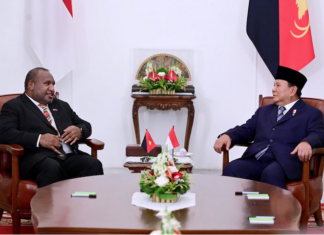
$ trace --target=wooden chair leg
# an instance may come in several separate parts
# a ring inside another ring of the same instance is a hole
[[[4,211],[4,210],[0,208],[0,219],[1,221]]]
[[[319,205],[319,209],[314,213],[314,216],[317,226],[322,227],[323,225],[323,220],[322,216],[321,205]]]
[[[299,226],[300,232],[301,234],[305,234],[307,233],[308,219],[309,219],[308,212],[302,212],[300,223],[300,228]]]
[[[12,216],[13,230],[13,234],[20,234],[20,217],[18,213],[19,212],[15,212],[10,216]]]

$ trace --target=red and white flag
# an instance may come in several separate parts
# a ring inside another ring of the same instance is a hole
[[[76,60],[74,38],[73,21],[72,0],[31,0],[29,8],[30,8],[30,42],[33,49],[40,61],[43,67],[48,68],[57,82],[70,72],[76,66]]]
[[[170,132],[166,141],[165,145],[168,146],[168,150],[174,149],[175,148],[179,146],[180,146],[178,142],[177,138],[174,131],[174,126],[173,126]]]

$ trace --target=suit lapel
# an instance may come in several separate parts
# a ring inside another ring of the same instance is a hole
[[[25,93],[22,96],[22,100],[28,108],[32,111],[47,125],[53,128],[52,126],[45,117],[44,115],[38,107],[27,97]]]
[[[299,99],[293,106],[281,119],[281,120],[278,121],[277,124],[280,124],[289,120],[292,118],[293,118],[298,115],[302,112],[304,105],[304,101],[303,103],[302,99]],[[294,110],[296,110],[295,115],[293,115]]]
[[[59,111],[57,104],[53,99],[53,102],[48,105],[53,117],[57,128],[60,134],[62,135],[63,133],[61,122],[61,118],[59,114],[60,109]]]

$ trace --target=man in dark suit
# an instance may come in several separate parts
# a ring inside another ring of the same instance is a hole
[[[0,143],[5,144],[18,144],[24,147],[24,154],[19,159],[20,179],[26,179],[35,180],[39,188],[61,180],[79,177],[97,175],[103,175],[103,169],[100,161],[77,149],[79,140],[84,140],[91,135],[91,125],[77,116],[68,103],[62,101],[54,98],[54,88],[55,82],[53,77],[47,69],[43,68],[35,68],[28,72],[25,81],[25,93],[9,101],[3,105],[2,111],[0,117]]]
[[[223,175],[242,178],[264,182],[286,189],[285,182],[301,180],[302,174],[302,162],[310,160],[313,148],[324,146],[324,134],[323,115],[319,110],[303,102],[301,98],[301,91],[307,80],[305,76],[294,70],[284,67],[279,67],[272,91],[274,104],[269,105],[259,108],[253,116],[244,124],[229,130],[221,135],[215,142],[214,147],[216,152],[221,153],[222,146],[226,144],[226,149],[230,148],[231,144],[247,143],[253,141],[252,145],[247,148],[242,157],[231,162],[224,168]]]

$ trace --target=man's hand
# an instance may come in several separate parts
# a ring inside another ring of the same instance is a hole
[[[298,152],[298,154],[299,160],[303,162],[311,159],[312,153],[312,149],[309,143],[304,141],[297,145],[297,146],[291,153],[292,156]]]
[[[39,143],[42,147],[51,149],[55,152],[59,154],[61,154],[61,152],[56,149],[61,147],[61,138],[58,136],[57,136],[50,134],[42,134],[40,138],[40,139]]]
[[[229,136],[227,134],[223,134],[219,139],[217,139],[214,145],[214,148],[217,153],[221,153],[221,148],[224,146],[222,145],[226,145],[226,149],[229,150],[231,144],[231,140]]]
[[[74,144],[75,142],[81,138],[81,129],[79,127],[75,126],[70,126],[64,130],[64,134],[62,136],[63,139],[62,139],[64,143],[68,143],[71,142],[70,145]]]

